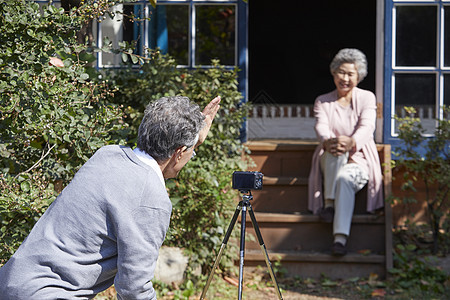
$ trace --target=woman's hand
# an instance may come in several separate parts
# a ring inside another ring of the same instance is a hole
[[[356,142],[355,141],[352,137],[344,136],[340,136],[337,138],[337,142],[339,146],[338,148],[342,150],[340,151],[348,152],[352,150],[352,148],[356,146]]]
[[[201,129],[199,133],[199,138],[196,147],[203,143],[204,142],[209,131],[216,114],[220,106],[219,104],[221,100],[220,96],[218,96],[212,100],[204,109],[202,113],[205,117],[205,126]]]
[[[323,145],[324,150],[330,153],[335,156],[339,156],[337,148],[338,147],[337,138],[329,138],[331,139],[324,140]]]
[[[330,153],[335,156],[339,156],[344,154],[345,153],[350,151],[356,144],[355,140],[351,137],[345,136],[339,136],[339,137],[326,140],[323,143],[324,149]]]

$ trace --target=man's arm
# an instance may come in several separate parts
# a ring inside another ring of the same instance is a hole
[[[117,271],[114,282],[118,299],[156,299],[156,294],[151,281],[153,278],[160,247],[164,240],[170,221],[170,212],[163,209],[148,207],[140,207],[128,215],[130,217],[118,224],[117,245],[118,250]]]
[[[203,143],[205,140],[211,127],[213,121],[215,117],[220,106],[219,104],[221,100],[220,96],[218,96],[212,100],[204,109],[202,113],[205,117],[205,126],[200,130],[199,134],[199,138],[197,143],[195,147],[196,147]]]

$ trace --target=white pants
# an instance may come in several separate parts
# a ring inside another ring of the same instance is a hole
[[[324,199],[334,199],[334,206],[335,212],[333,224],[333,234],[343,234],[348,236],[350,232],[351,222],[353,214],[355,202],[355,194],[367,184],[368,180],[368,176],[367,172],[355,163],[348,163],[348,153],[340,156],[334,156],[330,153],[325,151],[320,160],[321,168],[323,176]]]

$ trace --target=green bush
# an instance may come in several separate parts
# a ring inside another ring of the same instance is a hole
[[[100,147],[109,143],[118,143],[125,134],[122,130],[126,125],[122,120],[123,113],[119,107],[105,102],[106,96],[110,94],[108,86],[101,82],[95,82],[95,70],[86,66],[94,57],[85,52],[85,47],[77,43],[75,33],[87,19],[74,10],[69,14],[53,6],[39,8],[38,4],[31,1],[19,0],[0,0],[0,153],[2,158],[0,164],[0,185],[2,189],[0,200],[0,265],[5,262],[29,232],[36,221],[55,197],[55,187],[58,191],[68,182],[83,163]]]
[[[244,148],[239,139],[241,125],[249,110],[237,88],[237,70],[226,69],[215,62],[211,69],[177,70],[174,59],[151,50],[150,60],[142,64],[140,69],[126,68],[114,73],[104,72],[101,77],[89,65],[95,58],[87,52],[93,49],[77,43],[76,34],[80,27],[98,14],[103,14],[106,7],[99,8],[87,3],[68,12],[51,6],[40,9],[38,4],[23,0],[0,0],[0,93],[0,151],[2,158],[0,165],[0,265],[4,263],[18,247],[41,215],[84,162],[100,147],[106,144],[127,144],[134,147],[138,128],[145,106],[151,101],[167,95],[185,95],[203,107],[218,94],[222,97],[221,108],[206,141],[198,150],[197,156],[187,164],[177,180],[169,181],[167,185],[174,207],[171,226],[164,244],[185,248],[192,257],[191,267],[200,264],[205,268],[212,263],[236,204],[237,192],[231,188],[232,171],[245,169],[242,155]],[[225,254],[221,262],[223,267],[231,266],[230,254]],[[128,50],[124,55],[136,62]],[[116,54],[122,50],[106,49]]]
[[[447,215],[450,204],[450,135],[450,119],[438,120],[438,125],[435,131],[434,137],[428,138],[423,135],[425,131],[422,126],[420,119],[415,116],[416,112],[414,108],[410,107],[404,107],[408,115],[402,118],[397,116],[395,118],[399,124],[399,138],[402,142],[402,146],[395,149],[394,156],[397,165],[405,167],[405,183],[402,187],[403,190],[410,190],[415,191],[414,184],[420,178],[425,184],[428,223],[433,233],[433,253],[437,253],[439,249],[439,244],[441,232],[441,225]],[[444,115],[450,114],[450,107],[443,106]],[[402,199],[406,203],[417,200],[415,199]],[[431,194],[434,189],[435,193]]]
[[[445,283],[449,280],[449,276],[440,268],[432,266],[429,258],[418,257],[416,252],[417,248],[414,244],[409,244],[407,245],[397,245],[394,254],[394,267],[389,271],[393,275],[391,278],[391,282],[396,289],[401,289],[409,292],[417,297],[420,294],[425,295],[429,298],[433,298],[439,295],[443,295],[445,290]]]

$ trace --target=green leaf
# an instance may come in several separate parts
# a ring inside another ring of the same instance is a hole
[[[28,193],[30,190],[30,186],[31,186],[29,182],[30,181],[23,181],[20,185],[21,189],[23,192]]]
[[[84,52],[83,52],[78,56],[80,56],[80,60],[84,61],[88,63],[91,63],[95,61],[96,60],[96,56],[92,54]]]
[[[81,121],[83,124],[87,124],[87,123],[89,120],[89,116],[85,114],[85,115],[82,116]]]
[[[79,78],[84,81],[85,80],[89,79],[89,74],[86,73],[82,73]]]
[[[333,287],[338,285],[338,282],[334,281],[332,281],[327,279],[325,280],[321,283],[322,286],[327,287]]]
[[[176,206],[178,202],[182,200],[182,197],[170,197],[170,198],[172,205],[172,206]]]
[[[33,140],[32,142],[31,140],[30,146],[37,149],[42,149],[42,144],[39,142],[35,140]]]

